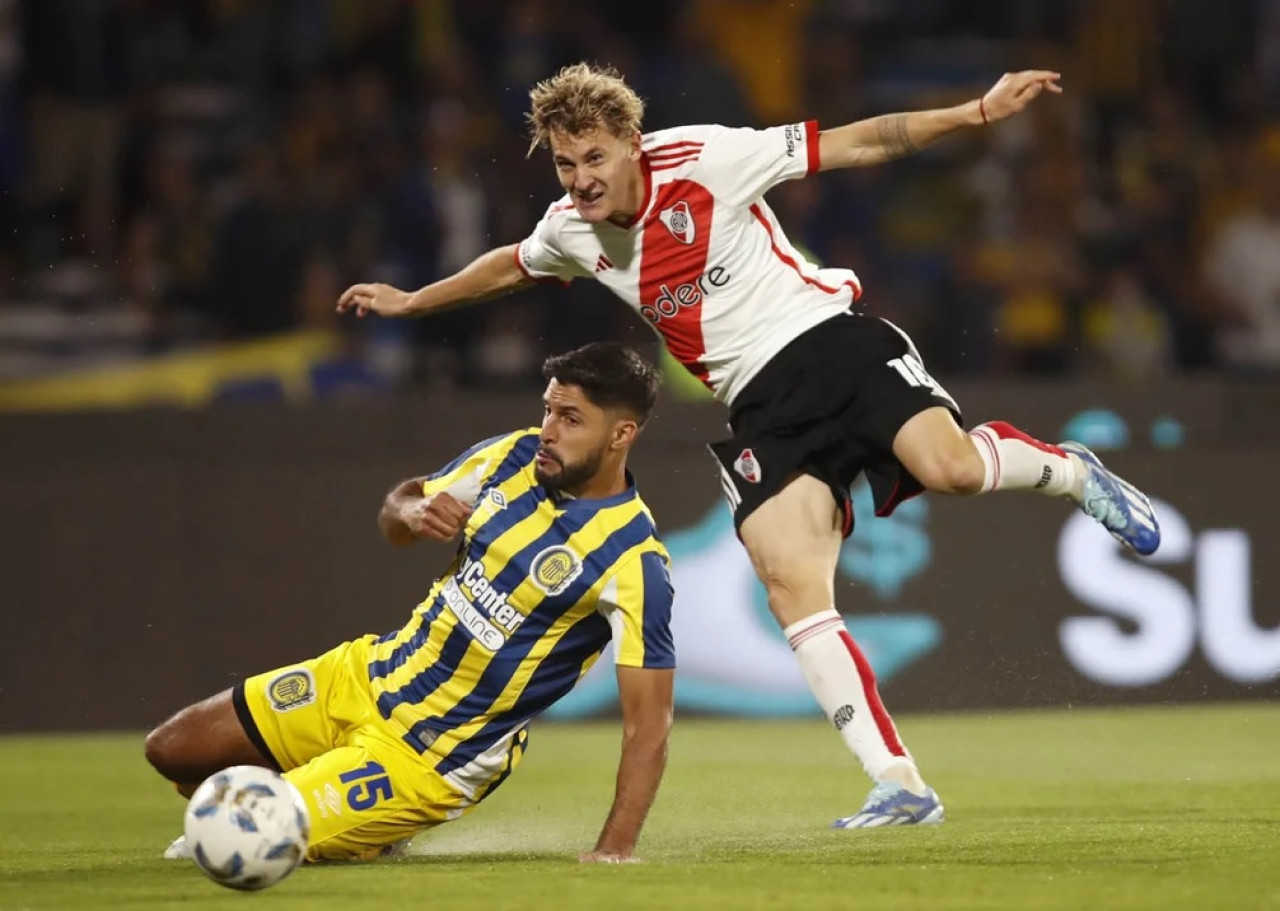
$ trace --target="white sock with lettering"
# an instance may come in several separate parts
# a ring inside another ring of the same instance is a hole
[[[979,426],[970,432],[985,466],[985,477],[980,493],[996,490],[1031,489],[1054,497],[1067,496],[1079,500],[1078,474],[1074,457],[1058,447],[1037,440],[1004,422],[994,421]]]
[[[799,662],[811,691],[850,749],[873,780],[897,780],[922,794],[924,787],[911,756],[903,745],[894,725],[880,699],[871,667],[845,628],[843,620],[837,611],[829,609],[810,616],[785,628],[784,633]]]

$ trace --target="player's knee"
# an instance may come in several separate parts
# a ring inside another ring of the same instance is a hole
[[[162,725],[148,732],[144,744],[144,754],[147,761],[156,771],[167,778],[171,778],[168,772],[171,767],[171,739],[168,733],[166,725]]]
[[[144,745],[144,756],[154,769],[168,780],[178,782],[183,781],[188,769],[185,761],[186,747],[181,732],[172,719],[148,733]]]
[[[781,620],[804,612],[806,608],[816,603],[827,601],[828,575],[824,566],[811,566],[801,560],[772,563],[758,569],[758,575],[766,590],[771,611]]]

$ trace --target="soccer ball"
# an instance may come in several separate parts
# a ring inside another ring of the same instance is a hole
[[[221,885],[240,890],[261,890],[281,881],[300,865],[306,853],[310,823],[303,796],[294,786],[274,771],[254,766],[234,766],[212,775],[196,789],[185,811],[184,832],[188,854],[205,874]]]

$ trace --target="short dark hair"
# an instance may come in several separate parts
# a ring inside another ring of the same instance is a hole
[[[614,342],[594,342],[565,353],[548,358],[544,363],[542,372],[545,379],[580,387],[591,402],[601,408],[622,408],[634,415],[640,425],[646,423],[653,411],[661,383],[659,371],[654,364],[630,347]]]

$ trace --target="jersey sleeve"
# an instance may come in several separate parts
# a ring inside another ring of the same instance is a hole
[[[716,196],[732,204],[749,205],[770,189],[785,180],[799,178],[815,172],[819,169],[818,126],[816,120],[762,129],[715,127],[706,141],[695,172]]]
[[[517,266],[527,277],[537,281],[558,281],[566,283],[583,274],[577,265],[560,246],[555,213],[564,209],[568,204],[561,202],[551,206],[529,235],[517,247],[515,257]]]
[[[623,666],[654,669],[675,667],[675,654],[670,622],[674,594],[666,557],[658,551],[646,551],[622,565],[606,586],[597,608],[610,622],[615,649],[615,663]]]
[[[528,436],[528,432],[522,431],[517,433],[497,436],[478,443],[457,457],[440,470],[426,477],[423,483],[423,495],[429,497],[444,491],[464,504],[474,507],[485,482],[494,473],[520,442]]]

